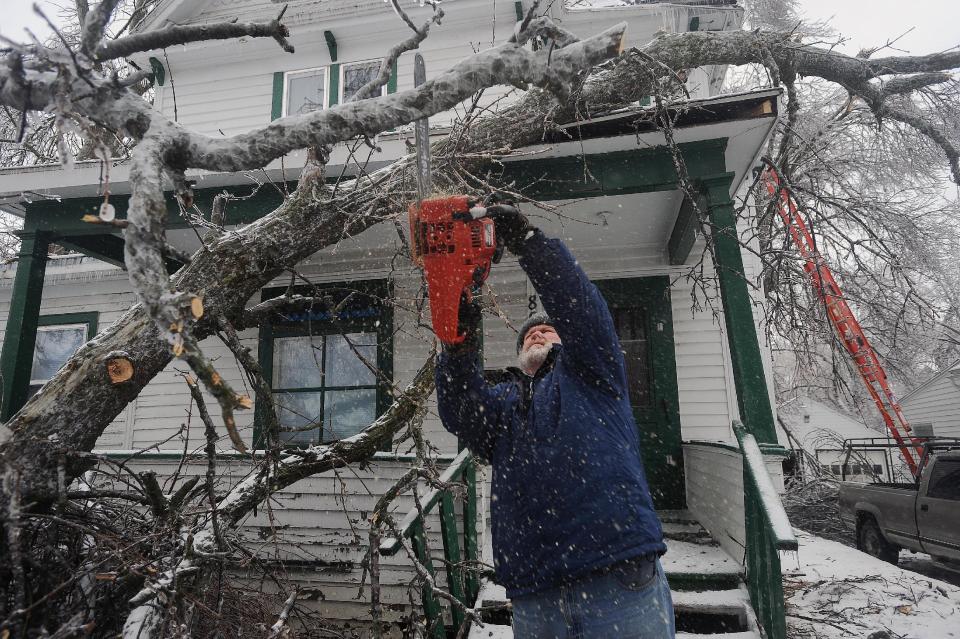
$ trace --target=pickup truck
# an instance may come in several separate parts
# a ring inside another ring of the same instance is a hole
[[[843,481],[839,488],[839,508],[842,521],[856,532],[857,548],[873,556],[896,565],[900,548],[926,553],[951,567],[960,567],[960,449],[924,455],[926,461],[917,483],[885,483],[863,484]]]

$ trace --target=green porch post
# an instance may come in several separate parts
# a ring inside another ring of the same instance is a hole
[[[50,238],[49,234],[40,232],[23,232],[21,236],[21,245],[0,361],[0,373],[2,377],[2,404],[0,408],[0,420],[5,422],[23,406],[27,399],[40,308],[47,255]]]
[[[777,444],[772,410],[762,362],[760,346],[752,310],[752,304],[746,280],[736,225],[734,207],[729,192],[735,174],[727,173],[697,180],[705,197],[712,229],[716,264],[739,410],[743,423],[760,443]]]

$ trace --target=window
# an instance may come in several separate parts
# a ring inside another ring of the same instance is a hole
[[[39,390],[88,339],[92,338],[96,331],[97,313],[70,314],[42,316],[39,318],[30,377],[28,396],[31,396]]]
[[[375,332],[360,332],[351,334],[311,335],[274,338],[273,385],[281,429],[280,440],[288,444],[313,444],[346,438],[358,433],[376,418],[377,377],[371,367],[376,367],[377,336]]]
[[[624,354],[631,407],[648,407],[653,404],[652,371],[652,361],[649,351],[650,346],[647,334],[647,316],[643,308],[616,307],[610,309],[619,341]]]
[[[285,73],[284,107],[283,111],[284,115],[294,115],[303,114],[322,109],[326,107],[326,70],[322,68],[290,72]]]
[[[340,103],[347,103],[356,93],[361,88],[375,78],[379,72],[382,62],[379,60],[345,64],[341,66],[341,72],[342,76],[340,82],[341,92]],[[381,95],[386,94],[386,86],[381,88]]]
[[[307,309],[296,313],[277,314],[261,328],[260,362],[272,386],[280,431],[276,438],[286,446],[305,446],[334,441],[355,435],[370,425],[389,403],[389,381],[391,377],[391,334],[389,312],[383,302],[388,288],[382,283],[361,282],[319,292],[299,291],[303,295],[329,295],[339,309],[336,319],[324,308]],[[259,425],[263,423],[262,412],[258,417],[257,441],[261,442]],[[264,291],[265,299],[281,294]]]
[[[937,460],[931,473],[927,495],[930,498],[960,501],[960,460]]]

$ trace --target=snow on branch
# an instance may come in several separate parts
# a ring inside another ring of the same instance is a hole
[[[189,554],[153,581],[146,584],[130,601],[135,606],[128,616],[123,628],[123,637],[154,638],[161,625],[163,615],[152,613],[159,605],[154,601],[158,594],[169,589],[178,578],[195,573],[204,557],[214,556],[219,548],[217,522],[224,527],[235,528],[243,518],[272,494],[308,476],[369,459],[385,438],[391,437],[413,417],[434,389],[434,369],[435,359],[432,355],[424,363],[409,386],[397,397],[387,411],[360,433],[349,438],[287,453],[274,464],[265,463],[243,480],[236,484],[217,504],[203,523],[192,532]]]
[[[596,65],[616,57],[620,52],[627,24],[620,23],[594,36],[553,51],[533,51],[509,43],[474,54],[416,88],[370,100],[348,103],[302,115],[281,118],[263,127],[227,139],[185,134],[174,141],[183,154],[178,160],[184,167],[221,171],[239,171],[256,169],[283,155],[299,149],[344,141],[360,135],[373,135],[452,108],[481,89],[501,84],[509,84],[525,89],[533,85],[545,89],[564,100],[579,77]]]
[[[94,57],[98,62],[128,56],[133,53],[160,49],[171,46],[197,42],[245,37],[259,38],[264,37],[273,37],[285,52],[294,53],[294,48],[287,40],[290,34],[288,29],[279,18],[267,23],[241,23],[233,22],[198,25],[176,25],[155,31],[136,34],[111,41],[104,41],[95,50]]]

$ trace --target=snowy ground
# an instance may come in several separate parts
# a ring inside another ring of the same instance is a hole
[[[795,639],[942,639],[960,639],[960,588],[948,583],[893,566],[845,546],[796,529],[800,552],[782,557],[786,593],[789,636]]]
[[[923,553],[917,553],[905,550],[901,550],[899,558],[899,567],[952,584],[956,586],[960,587],[960,569],[954,569],[935,562],[930,555]]]

